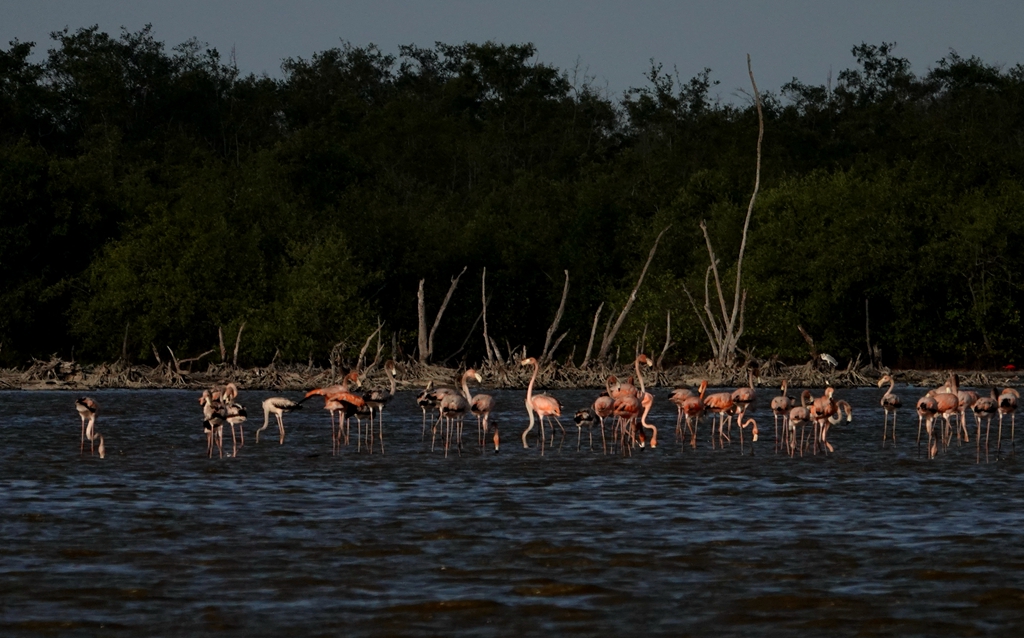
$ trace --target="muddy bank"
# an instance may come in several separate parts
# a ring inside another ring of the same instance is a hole
[[[86,365],[54,358],[47,361],[36,361],[26,369],[0,369],[0,389],[43,390],[47,389],[86,390],[101,388],[137,389],[200,389],[233,380],[241,389],[296,391],[332,384],[340,381],[346,369],[282,364],[251,368],[236,368],[228,364],[204,364],[202,371],[164,364],[154,367],[121,363]],[[849,363],[843,368],[808,364],[788,366],[774,360],[761,363],[758,387],[778,386],[784,378],[794,387],[859,387],[875,385],[882,374],[891,373],[900,384],[938,386],[945,382],[949,370],[893,370]],[[741,386],[747,383],[746,368],[719,370],[708,364],[644,370],[644,381],[650,387],[697,386],[703,378],[713,387]],[[603,387],[609,374],[624,378],[636,373],[630,365],[581,367],[549,363],[542,367],[538,379],[539,387],[557,389]],[[398,390],[424,387],[431,380],[434,384],[453,384],[459,370],[450,368],[406,362],[396,365]],[[484,387],[509,389],[526,388],[531,370],[512,363],[497,362],[480,367]],[[1020,373],[1003,371],[958,371],[963,387],[1020,386]],[[379,362],[367,367],[363,373],[363,387],[386,387],[387,379]]]

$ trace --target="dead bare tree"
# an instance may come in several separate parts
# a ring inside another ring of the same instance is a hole
[[[232,364],[234,368],[238,368],[238,359],[240,344],[241,335],[246,323],[245,321],[242,321],[237,334],[233,352],[233,359]]]
[[[598,359],[604,361],[613,342],[625,318],[635,301],[639,289],[656,252],[660,240],[664,234],[671,226],[667,226],[658,235],[649,253],[647,260],[629,297],[613,326],[610,330],[606,330],[601,346],[598,353]]]
[[[563,314],[567,296],[569,289],[569,271],[565,269],[565,281],[561,298],[560,304],[553,321],[547,332],[540,360],[542,364],[546,362],[553,353],[554,348],[549,348],[553,336],[557,329]],[[567,334],[566,332],[556,341],[555,348]]]
[[[588,365],[590,358],[598,324],[601,312],[603,308],[604,302],[602,302],[595,313],[591,331],[584,359],[581,367],[585,368]]]
[[[482,272],[481,289],[482,310],[483,332],[483,337],[487,359],[489,363],[494,363],[494,357],[488,332],[486,311],[489,301],[486,295],[486,267],[484,267]]]
[[[464,267],[458,276],[452,278],[450,287],[438,311],[429,335],[426,330],[424,287],[425,280],[420,279],[418,291],[418,308],[419,330],[418,334],[419,360],[421,364],[427,364],[433,352],[434,338],[444,312],[448,305],[461,277],[468,267]]]
[[[666,323],[666,334],[664,346],[656,362],[656,367],[661,370],[664,358],[668,350],[675,344],[671,340],[671,312],[667,310]]]
[[[732,308],[728,308],[718,268],[718,260],[715,254],[705,222],[700,223],[709,255],[710,263],[705,275],[705,288],[703,314],[685,285],[684,290],[700,322],[708,337],[714,356],[714,363],[721,369],[731,367],[735,362],[738,341],[743,333],[746,292],[742,287],[742,265],[750,222],[760,183],[761,152],[764,129],[762,106],[759,93],[755,82],[749,54],[747,55],[748,73],[752,84],[759,125],[759,131],[756,148],[756,163],[754,188],[747,209],[736,267],[736,278]],[[713,273],[721,313],[718,317],[712,307],[710,291],[710,280]]]

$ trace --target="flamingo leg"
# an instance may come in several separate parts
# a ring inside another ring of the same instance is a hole
[[[285,436],[285,429],[283,425],[283,418],[281,414],[277,412],[276,417],[279,428],[280,439],[279,440],[279,444],[283,444]]]

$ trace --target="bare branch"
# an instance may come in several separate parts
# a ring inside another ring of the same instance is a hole
[[[671,312],[667,310],[666,323],[666,336],[663,348],[659,356],[656,361],[656,365],[659,370],[662,366],[662,363],[665,356],[670,347],[675,344],[671,340]]]
[[[365,360],[365,355],[373,339],[380,331],[383,324],[379,324],[376,330],[370,334],[360,351],[357,361],[356,369],[358,371],[363,369]]]
[[[444,312],[448,305],[461,277],[465,272],[468,267],[464,267],[457,277],[452,278],[450,287],[439,309],[432,327],[429,334],[427,342],[427,347],[428,359],[433,353],[434,338]],[[425,362],[421,356],[421,361]]]
[[[714,253],[705,221],[701,220],[700,227],[706,241],[706,245],[710,259],[710,267],[714,275],[715,283],[721,307],[723,330],[726,319],[729,315],[719,274],[717,267],[717,260]]]
[[[238,359],[240,344],[241,335],[244,328],[247,323],[243,320],[240,325],[236,338],[233,354],[233,367],[237,368],[238,364]]]
[[[557,338],[550,351],[548,355],[549,360],[554,358],[554,353],[558,347],[565,338],[570,332],[567,331]]]
[[[582,366],[585,368],[589,361],[592,349],[600,315],[603,308],[604,302],[602,302],[595,313],[591,332]]]
[[[482,310],[483,330],[483,338],[485,345],[486,355],[489,363],[493,363],[494,359],[488,334],[486,311],[489,302],[486,296],[486,267],[484,267],[482,272],[481,289]]]
[[[697,317],[706,333],[713,350],[716,348],[716,342],[714,336],[696,304],[694,299],[686,286],[684,284],[683,289],[689,300]]]
[[[162,365],[162,361],[154,342],[153,344],[151,341],[151,345],[153,353],[158,365]]]
[[[758,116],[759,126],[759,131],[756,149],[756,158],[755,181],[753,192],[749,202],[742,234],[741,244],[737,263],[733,310],[729,325],[730,330],[735,324],[738,310],[741,291],[742,264],[744,255],[749,225],[757,195],[759,190],[763,133],[764,135],[764,124],[761,101],[752,70],[750,54],[747,58],[749,76],[752,84]]]
[[[419,360],[421,364],[426,364],[429,357],[427,331],[426,327],[425,310],[424,285],[425,280],[421,279],[418,286],[417,300],[418,322],[418,342]]]
[[[218,326],[219,354],[220,352],[221,363],[224,363],[226,360],[226,350],[224,342],[223,331],[221,326]]]
[[[565,281],[560,303],[554,319],[546,334],[546,337],[540,360],[542,364],[549,358],[549,346],[553,335],[557,329],[563,314],[568,291],[569,291],[569,271],[565,269]]]
[[[656,252],[660,240],[665,233],[672,225],[668,225],[659,233],[650,251],[647,259],[636,284],[633,289],[627,301],[607,338],[602,343],[598,356],[601,360],[607,356],[608,351],[624,320],[636,299],[637,293]]]

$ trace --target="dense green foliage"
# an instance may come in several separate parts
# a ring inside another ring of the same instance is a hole
[[[279,350],[283,359],[323,361],[339,341],[357,348],[381,318],[407,356],[415,349],[417,283],[425,278],[429,323],[454,274],[468,267],[438,332],[435,360],[481,359],[479,274],[488,268],[489,330],[499,343],[539,350],[561,294],[563,269],[570,270],[571,288],[561,329],[570,331],[559,354],[581,360],[597,305],[621,309],[658,231],[671,224],[618,342],[627,353],[645,332],[649,349],[660,350],[667,310],[672,312],[674,346],[667,361],[705,359],[711,352],[682,287],[702,296],[708,258],[698,224],[706,218],[727,281],[734,264],[753,176],[757,118],[754,108],[714,102],[710,70],[686,82],[652,64],[646,84],[614,100],[581,79],[533,60],[534,48],[490,43],[403,48],[394,57],[375,48],[346,46],[283,62],[282,79],[242,75],[214,51],[192,40],[168,50],[147,29],[114,37],[94,29],[58,32],[46,58],[33,63],[33,44],[14,42],[0,54],[0,357],[8,365],[53,352],[96,360],[118,357],[126,331],[132,358],[151,359],[151,343],[191,355],[215,346],[219,327],[230,341],[244,320],[242,363],[264,364]],[[749,293],[744,347],[796,361],[807,356],[798,323],[837,357],[865,351],[865,299],[870,301],[871,332],[889,365],[994,365],[1020,360],[1024,217],[1024,66],[1005,69],[951,53],[921,78],[886,44],[854,46],[855,66],[840,73],[834,87],[789,82],[779,94],[764,93],[766,128],[761,195],[754,212],[744,277]]]

